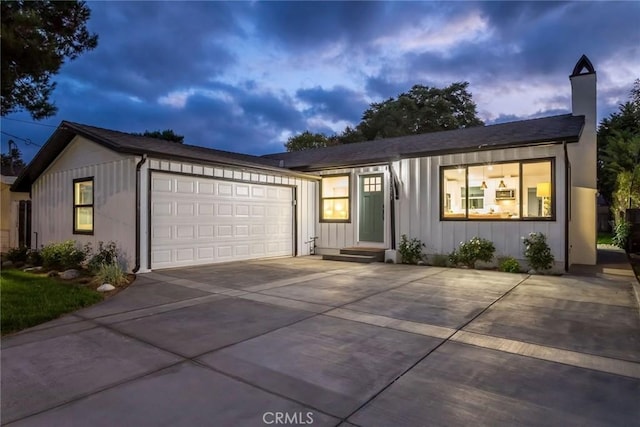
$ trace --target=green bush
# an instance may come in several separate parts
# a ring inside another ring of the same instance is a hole
[[[499,268],[499,271],[513,273],[519,273],[520,271],[520,266],[517,260],[512,257],[506,257],[500,260]]]
[[[475,268],[476,262],[479,261],[490,262],[493,258],[495,247],[491,241],[479,237],[475,237],[467,242],[462,242],[457,250],[455,250],[449,255],[449,259],[452,265],[457,265],[462,264],[470,268]]]
[[[23,247],[12,248],[7,251],[6,258],[9,261],[13,263],[25,263],[27,260],[29,251],[27,247],[21,246]]]
[[[98,244],[98,251],[92,256],[87,264],[88,269],[93,273],[97,273],[103,264],[108,264],[117,263],[119,259],[119,255],[116,243],[112,241],[109,242],[105,245],[101,240]]]
[[[431,261],[431,265],[441,267],[445,267],[449,264],[448,263],[449,260],[447,255],[439,254],[433,254],[432,257]]]
[[[546,241],[546,236],[541,232],[535,233],[529,233],[528,237],[523,239],[523,242],[525,246],[524,255],[527,260],[530,267],[537,271],[542,271],[550,269],[553,265],[554,257]]]
[[[43,266],[47,268],[62,270],[79,268],[86,257],[87,253],[87,248],[81,250],[72,239],[64,242],[48,244],[42,248],[41,253],[43,261]]]
[[[118,286],[126,282],[126,275],[120,266],[117,262],[112,262],[110,263],[103,263],[99,266],[96,274],[96,278],[102,283],[108,283],[114,286]]]
[[[612,241],[613,244],[618,247],[626,250],[627,244],[631,229],[631,224],[624,220],[620,220],[614,227]]]
[[[36,250],[30,250],[27,257],[27,262],[32,265],[37,266],[42,266],[43,264],[43,259],[41,254],[40,251]]]
[[[410,241],[404,233],[401,237],[401,241],[399,247],[399,252],[402,258],[402,263],[409,264],[417,264],[417,262],[422,260],[424,256],[421,249],[425,246],[419,239],[413,237]]]

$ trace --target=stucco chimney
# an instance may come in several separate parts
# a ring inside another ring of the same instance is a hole
[[[585,115],[585,125],[578,145],[573,147],[572,163],[577,166],[573,172],[573,185],[578,187],[597,188],[597,152],[596,113],[596,73],[592,64],[586,55],[582,55],[576,64],[570,77],[572,92],[572,115]]]
[[[572,143],[567,146],[570,164],[570,214],[568,243],[569,255],[569,265],[578,264],[595,265],[597,261],[596,237],[597,209],[596,197],[597,187],[597,145],[596,122],[596,72],[589,59],[584,54],[576,64],[570,77],[572,92],[572,114],[585,116],[585,124],[578,143]]]

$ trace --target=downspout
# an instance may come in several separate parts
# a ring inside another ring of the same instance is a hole
[[[571,208],[570,203],[571,180],[570,173],[570,165],[566,141],[563,141],[564,156],[565,170],[565,212],[564,235],[565,239],[564,252],[564,260],[565,258],[564,266],[565,272],[569,272],[569,226],[571,217],[570,212]]]
[[[396,211],[395,200],[399,199],[398,190],[397,179],[394,173],[393,168],[393,163],[389,161],[390,183],[390,218],[391,240],[390,245],[392,250],[396,250],[396,232],[395,234]]]
[[[140,257],[141,253],[140,248],[140,227],[141,219],[140,214],[141,210],[140,179],[141,169],[143,165],[147,159],[147,155],[143,153],[141,160],[137,163],[136,168],[136,201],[135,224],[135,265],[132,271],[133,273],[137,273],[140,268]]]

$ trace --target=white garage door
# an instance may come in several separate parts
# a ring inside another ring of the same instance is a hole
[[[169,174],[154,172],[152,176],[151,213],[151,269],[204,264],[269,257],[293,255],[293,188]]]

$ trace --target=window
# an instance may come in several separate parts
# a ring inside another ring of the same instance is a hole
[[[350,222],[350,175],[342,175],[340,176],[327,176],[322,178],[321,185],[321,207],[320,218],[322,222]]]
[[[465,165],[441,168],[441,219],[476,220],[518,220],[522,219],[555,220],[555,185],[553,177],[553,159],[537,160],[479,165]]]
[[[94,228],[94,222],[93,224],[94,215],[93,178],[82,178],[73,181],[73,234],[93,234]]]

